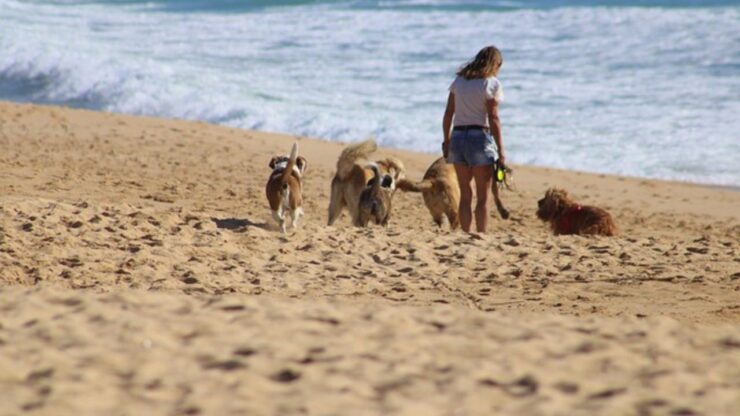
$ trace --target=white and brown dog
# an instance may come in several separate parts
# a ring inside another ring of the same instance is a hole
[[[346,207],[350,213],[353,226],[363,226],[360,216],[360,196],[367,187],[369,180],[375,177],[370,164],[361,165],[358,161],[365,159],[378,148],[373,138],[364,141],[350,145],[343,150],[337,162],[337,171],[332,180],[328,220],[328,225],[333,225]],[[395,183],[404,176],[405,168],[401,161],[392,157],[374,161],[375,165],[382,176],[382,183],[391,190],[391,195],[395,188]]]
[[[306,159],[298,155],[298,144],[294,143],[290,156],[277,156],[272,158],[269,164],[272,171],[266,186],[266,194],[273,217],[280,227],[282,232],[286,233],[286,216],[289,215],[293,229],[297,228],[298,219],[303,215],[302,204],[302,180],[307,164]]]

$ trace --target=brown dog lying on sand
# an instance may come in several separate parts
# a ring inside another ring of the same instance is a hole
[[[567,192],[561,189],[551,188],[546,192],[545,197],[538,201],[537,217],[549,223],[555,235],[575,234],[582,235],[594,235],[613,236],[617,234],[616,226],[610,214],[606,211],[597,207],[581,205],[571,200]]]
[[[350,213],[353,225],[362,226],[360,222],[360,196],[367,186],[370,179],[374,177],[372,169],[367,166],[360,165],[358,161],[366,158],[378,148],[374,140],[370,139],[350,145],[343,150],[337,162],[337,171],[332,180],[328,220],[328,225],[333,225],[345,207]],[[382,176],[388,175],[394,184],[403,176],[405,169],[401,161],[391,156],[385,159],[374,161]]]
[[[273,217],[284,234],[286,230],[286,215],[291,216],[291,224],[293,228],[297,228],[298,220],[303,213],[302,206],[302,177],[307,164],[305,158],[297,156],[298,152],[298,144],[294,143],[290,156],[277,156],[272,158],[269,164],[272,172],[266,185],[266,194]]]
[[[438,158],[428,168],[420,182],[413,182],[404,179],[398,180],[397,187],[402,190],[409,192],[421,192],[427,207],[435,223],[441,227],[445,216],[447,217],[451,229],[456,229],[459,225],[459,212],[460,190],[455,170],[454,165],[446,163],[445,158]],[[503,219],[509,219],[509,212],[504,206],[500,198],[498,186],[494,179],[492,186],[492,191],[498,212]]]
[[[395,190],[395,186],[393,179],[390,175],[382,175],[376,163],[370,165],[374,176],[360,195],[359,206],[359,222],[362,227],[366,227],[371,218],[378,225],[387,226],[390,216],[392,195]]]

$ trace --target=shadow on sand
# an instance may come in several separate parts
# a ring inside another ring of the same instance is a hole
[[[245,232],[248,227],[254,227],[259,228],[265,230],[271,230],[270,224],[264,223],[255,223],[248,219],[228,218],[225,219],[211,218],[219,229],[227,229],[236,232]]]

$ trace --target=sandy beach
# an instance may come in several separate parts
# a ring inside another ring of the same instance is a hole
[[[0,102],[0,415],[457,415],[734,415],[740,407],[740,192],[732,189],[514,165],[517,191],[502,194],[513,217],[504,221],[492,212],[487,235],[471,235],[436,228],[419,194],[395,193],[390,227],[354,228],[346,214],[332,227],[326,226],[330,184],[343,143],[189,122]],[[552,185],[567,189],[577,201],[609,209],[620,231],[618,238],[555,236],[534,216],[537,200]],[[304,182],[304,216],[297,231],[282,235],[272,222],[264,191],[271,156],[288,153],[295,140],[309,163]],[[407,178],[419,179],[437,155],[381,148],[376,156],[392,155],[405,162]]]

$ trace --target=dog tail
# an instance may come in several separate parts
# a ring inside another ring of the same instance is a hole
[[[377,164],[375,163],[371,163],[366,167],[369,167],[373,172],[373,177],[368,184],[368,186],[372,187],[375,191],[376,190],[380,187],[381,180],[381,176],[382,176]]]
[[[402,190],[408,192],[424,192],[431,191],[434,186],[432,182],[428,180],[424,180],[420,182],[414,182],[404,179],[402,179],[397,182],[397,187]]]
[[[292,174],[293,169],[296,163],[298,154],[298,144],[299,143],[295,142],[292,148],[290,157],[286,167],[283,171],[281,178],[281,182],[283,183],[283,187],[285,187],[287,182],[288,177]]]
[[[361,142],[352,144],[346,147],[341,153],[337,162],[337,174],[338,178],[344,180],[349,176],[356,161],[359,159],[365,158],[372,153],[377,150],[377,143],[371,138]]]

